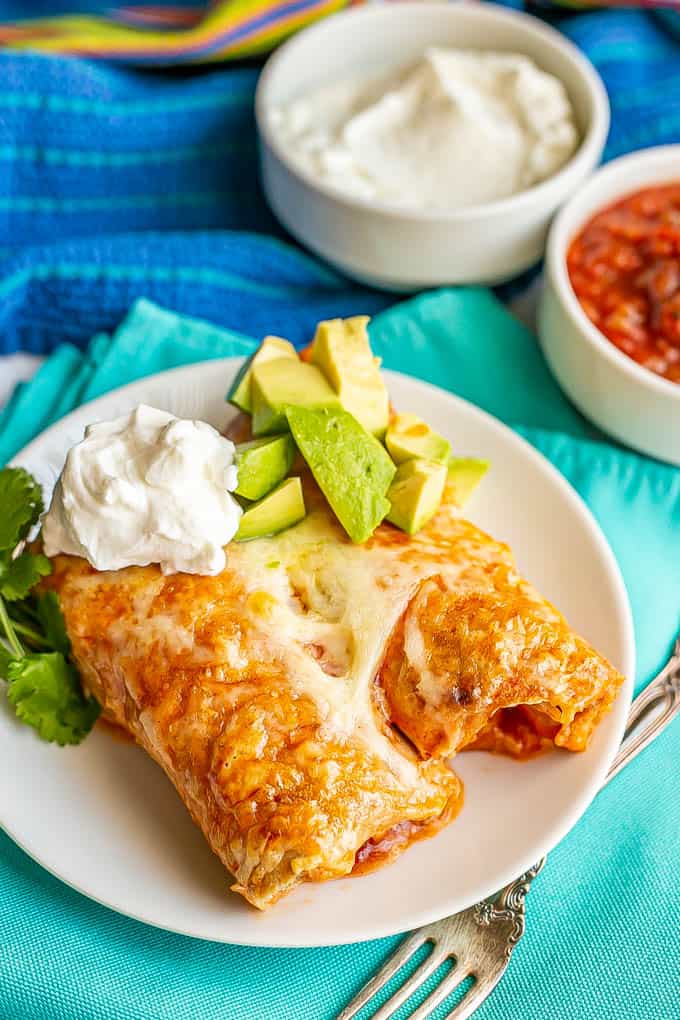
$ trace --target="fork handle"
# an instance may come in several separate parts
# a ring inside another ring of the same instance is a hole
[[[658,675],[638,696],[632,703],[621,745],[603,783],[603,788],[613,778],[659,735],[680,711],[680,657],[674,654]]]

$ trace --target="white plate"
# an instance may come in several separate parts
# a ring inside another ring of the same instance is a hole
[[[263,915],[228,890],[229,879],[162,772],[142,751],[96,730],[80,747],[63,749],[43,743],[10,715],[4,698],[0,699],[0,773],[13,779],[0,785],[0,822],[10,836],[41,865],[82,893],[122,913],[163,928],[215,941],[271,946],[318,946],[370,939],[407,930],[458,911],[502,887],[556,845],[584,811],[600,785],[621,738],[631,695],[634,651],[631,614],[623,582],[607,542],[584,504],[546,460],[496,420],[449,393],[390,371],[386,375],[394,405],[420,414],[455,443],[455,450],[491,459],[493,467],[468,509],[473,521],[512,545],[522,570],[629,679],[586,754],[554,753],[524,764],[481,753],[462,754],[455,762],[467,790],[460,818],[433,839],[414,845],[392,865],[367,876],[302,887]],[[182,416],[202,418],[221,428],[231,414],[223,396],[241,361],[232,359],[177,369],[127,386],[75,411],[34,441],[15,459],[34,473],[49,493],[70,445],[79,440],[87,423],[120,415],[143,401]]]

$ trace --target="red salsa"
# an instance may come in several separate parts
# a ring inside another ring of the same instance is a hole
[[[680,383],[680,183],[641,190],[604,209],[592,218],[572,242],[567,255],[567,267],[573,289],[585,312],[602,333],[618,348],[643,366],[673,382]]]

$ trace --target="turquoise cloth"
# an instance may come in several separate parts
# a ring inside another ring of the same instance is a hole
[[[9,1020],[330,1020],[398,942],[398,938],[321,950],[265,950],[217,945],[165,933],[121,917],[71,891],[36,865],[5,836],[0,836],[0,1018]],[[680,730],[676,724],[599,796],[585,816],[553,854],[530,894],[528,929],[500,986],[477,1014],[481,1020],[541,1020],[576,1017],[580,1020],[677,1020],[680,1010],[678,994],[680,815],[677,762]],[[427,293],[377,315],[371,326],[372,344],[387,366],[419,376],[466,397],[516,427],[557,466],[587,501],[609,538],[623,572],[634,611],[640,687],[667,657],[680,617],[680,471],[601,443],[556,389],[532,336],[485,290],[463,289]],[[97,335],[84,353],[65,345],[56,350],[31,382],[20,387],[0,419],[0,463],[69,408],[143,375],[194,361],[249,352],[255,342],[234,332],[184,318],[140,300],[113,336]],[[555,556],[569,556],[568,535]]]

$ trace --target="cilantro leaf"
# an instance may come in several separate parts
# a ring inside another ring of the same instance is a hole
[[[41,578],[48,575],[52,568],[49,560],[42,554],[33,554],[26,551],[14,559],[4,561],[0,558],[0,595],[10,602],[26,598],[33,587]]]
[[[8,681],[7,697],[18,718],[35,729],[42,739],[62,744],[79,744],[95,723],[101,709],[95,699],[83,696],[77,669],[68,659],[70,644],[57,596],[51,592],[35,596],[30,593],[40,579],[51,572],[51,563],[44,555],[25,550],[14,558],[14,551],[38,521],[43,508],[41,488],[29,473],[20,468],[0,469],[0,677]],[[26,651],[26,645],[29,649],[51,647],[54,651]]]
[[[0,678],[5,679],[7,678],[7,672],[9,664],[12,661],[14,657],[1,641],[0,644]]]
[[[0,552],[12,551],[22,539],[27,536],[32,526],[37,523],[43,508],[41,487],[24,468],[7,468],[0,469]]]
[[[36,608],[39,621],[46,639],[55,650],[61,652],[65,657],[69,654],[71,645],[57,595],[54,591],[49,591],[38,596],[36,600]]]
[[[42,739],[63,745],[80,743],[93,726],[100,712],[100,707],[94,699],[85,699],[81,691],[77,670],[58,652],[39,654],[35,653],[10,661],[7,667],[8,699],[13,706],[18,718],[35,729]]]

